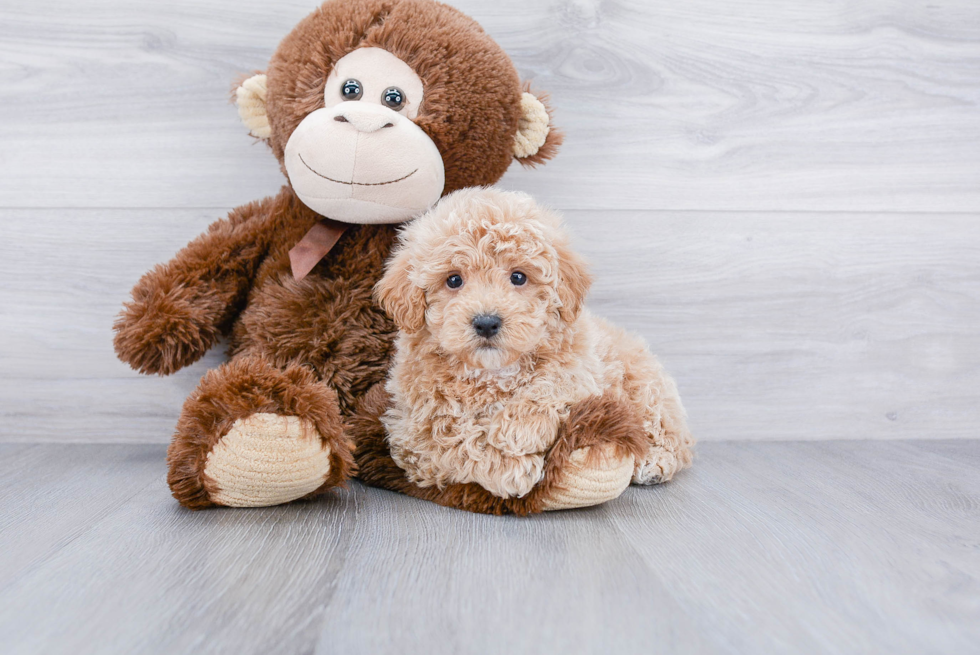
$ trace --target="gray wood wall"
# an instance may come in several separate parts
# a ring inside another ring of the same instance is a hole
[[[522,75],[550,93],[567,142],[558,159],[538,171],[512,170],[502,181],[564,211],[597,275],[592,308],[644,335],[677,379],[699,439],[949,438],[978,436],[980,401],[980,6],[977,0],[833,0],[826,2],[687,0],[456,0],[455,4],[478,19],[512,56]],[[0,430],[0,440],[167,442],[182,401],[220,352],[170,378],[141,378],[113,358],[111,321],[138,276],[236,205],[274,192],[284,182],[271,153],[248,137],[228,99],[233,78],[263,67],[280,38],[318,3],[313,0],[158,0],[1,0],[0,5]]]

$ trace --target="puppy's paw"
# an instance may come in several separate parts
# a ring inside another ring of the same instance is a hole
[[[635,461],[632,455],[618,455],[612,445],[596,446],[601,451],[593,453],[591,447],[585,447],[573,451],[558,477],[551,492],[542,501],[542,510],[547,511],[584,507],[597,505],[616,498],[628,487],[633,476]]]
[[[637,461],[633,474],[633,483],[640,485],[651,485],[663,483],[669,481],[677,471],[684,467],[676,453],[661,446],[651,446],[643,458]]]
[[[545,460],[543,456],[538,454],[515,456],[497,456],[474,461],[472,466],[466,464],[463,468],[465,474],[456,478],[455,482],[475,482],[495,496],[502,498],[522,498],[528,495],[544,477]]]

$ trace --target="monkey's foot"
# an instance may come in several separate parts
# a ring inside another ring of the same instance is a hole
[[[185,404],[168,452],[168,483],[175,498],[183,505],[192,509],[201,509],[218,505],[241,507],[267,506],[288,502],[342,484],[353,473],[354,466],[350,440],[346,437],[335,391],[317,380],[312,371],[298,364],[279,369],[257,357],[240,357],[208,372]]]
[[[547,511],[576,508],[597,505],[616,498],[629,486],[634,470],[634,455],[617,456],[612,446],[595,446],[603,450],[595,453],[591,452],[591,447],[580,448],[572,452],[551,492],[542,502],[542,510]]]
[[[330,476],[330,448],[321,438],[311,421],[292,416],[282,416],[270,413],[257,413],[237,421],[208,454],[204,472],[209,498],[215,504],[233,507],[259,507],[281,504],[309,495],[324,485]]]

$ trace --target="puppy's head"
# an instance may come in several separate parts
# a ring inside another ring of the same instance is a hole
[[[558,215],[538,206],[525,194],[477,188],[461,190],[444,198],[435,208],[405,227],[399,244],[374,292],[379,302],[404,333],[424,333],[442,354],[454,356],[471,368],[498,370],[514,363],[523,355],[557,343],[566,327],[577,319],[591,282],[585,262],[571,250]]]

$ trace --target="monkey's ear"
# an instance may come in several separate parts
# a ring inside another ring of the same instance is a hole
[[[267,78],[265,74],[256,74],[243,81],[237,88],[235,92],[236,102],[240,118],[248,129],[251,135],[261,139],[268,139],[271,134],[266,108]]]
[[[533,167],[553,158],[563,140],[563,134],[552,126],[551,112],[547,104],[547,97],[543,95],[537,96],[526,86],[521,98],[521,115],[513,146],[514,155],[522,165]]]
[[[387,265],[385,273],[374,289],[374,297],[382,308],[394,321],[399,328],[408,333],[418,332],[425,324],[426,299],[423,289],[414,284],[409,277],[410,256],[407,250],[403,248],[394,255]]]

